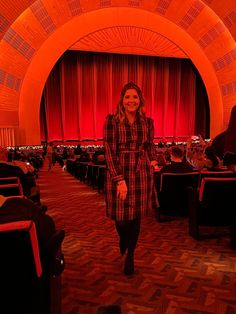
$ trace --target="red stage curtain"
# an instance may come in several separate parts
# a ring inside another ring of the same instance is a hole
[[[131,80],[137,83],[141,88],[146,100],[146,114],[154,119],[155,125],[155,137],[187,137],[195,133],[195,108],[196,72],[193,67],[191,61],[182,59],[110,54],[69,51],[62,56],[53,69],[46,83],[43,98],[41,112],[41,126],[42,140],[53,141],[60,141],[94,139],[102,139],[102,129],[105,118],[108,113],[113,113],[119,98],[120,91],[125,83]]]

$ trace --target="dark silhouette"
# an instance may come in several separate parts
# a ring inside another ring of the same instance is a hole
[[[236,154],[236,105],[232,108],[229,121],[227,129],[219,134],[214,138],[212,142],[212,146],[215,150],[217,156],[221,159],[223,159],[223,156],[228,152],[230,152]]]

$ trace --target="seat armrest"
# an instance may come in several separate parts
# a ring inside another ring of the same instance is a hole
[[[64,271],[65,265],[64,255],[61,248],[65,235],[65,231],[62,229],[56,231],[50,239],[47,246],[46,251],[47,249],[47,263],[48,261],[50,275],[54,276],[58,276]]]
[[[65,236],[65,231],[62,229],[56,231],[55,232],[52,236],[48,242],[46,249],[48,253],[52,255],[56,254],[56,252],[60,249]]]
[[[189,235],[191,236],[195,239],[199,240],[199,218],[198,214],[199,212],[199,208],[200,202],[199,204],[198,190],[191,187],[187,187],[188,206],[189,212]]]

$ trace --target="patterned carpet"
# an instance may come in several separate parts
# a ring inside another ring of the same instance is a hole
[[[66,268],[62,276],[62,314],[95,314],[99,305],[110,304],[119,304],[124,314],[224,314],[231,314],[236,313],[236,251],[229,250],[229,237],[224,237],[197,242],[188,236],[186,219],[164,223],[157,223],[153,212],[143,220],[139,242],[135,256],[136,274],[129,279],[123,275],[123,259],[119,256],[118,238],[112,221],[105,217],[105,211],[104,196],[76,179],[57,165],[49,172],[46,163],[39,173],[38,182],[40,186],[43,203],[48,205],[48,212],[55,220],[57,227],[65,229],[66,235],[63,246],[66,263]]]

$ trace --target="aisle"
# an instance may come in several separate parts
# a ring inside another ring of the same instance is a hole
[[[48,212],[55,220],[57,227],[65,229],[66,235],[63,246],[66,262],[66,268],[62,277],[62,314],[95,314],[98,305],[116,303],[121,304],[124,314],[152,314],[213,313],[236,313],[236,297],[235,293],[236,277],[236,252],[229,250],[229,238],[213,239],[199,242],[195,241],[188,236],[187,219],[160,224],[156,222],[153,213],[143,221],[138,248],[136,254],[136,275],[132,278],[126,278],[123,274],[123,261],[119,254],[118,245],[118,238],[115,232],[113,222],[105,217],[105,209],[104,196],[71,176],[57,164],[51,171],[47,171],[47,164],[40,170],[38,182],[41,190],[42,202],[48,205]]]
[[[57,164],[48,172],[46,161],[41,171],[40,169],[38,182],[40,186],[41,196],[42,202],[48,205],[48,212],[54,219],[58,228],[65,228],[66,235],[63,246],[63,250],[66,262],[66,268],[62,277],[63,286],[62,290],[63,298],[62,302],[63,314],[70,313],[93,313],[98,305],[100,305],[103,300],[100,293],[104,291],[104,286],[101,281],[101,287],[94,285],[94,282],[101,279],[102,271],[108,271],[111,267],[115,269],[115,265],[111,266],[112,259],[108,255],[118,257],[117,237],[114,231],[113,223],[105,217],[105,209],[104,196],[93,190],[85,184],[80,182],[65,171]],[[111,302],[106,297],[103,302]],[[120,276],[119,267],[116,271]],[[107,259],[103,259],[105,254]]]

